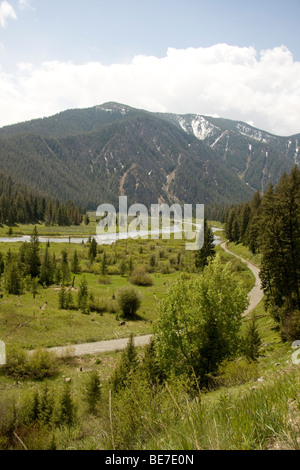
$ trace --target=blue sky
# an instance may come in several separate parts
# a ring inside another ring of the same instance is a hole
[[[253,0],[249,1],[237,0],[171,0],[105,0],[0,0],[0,110],[0,126],[37,117],[46,116],[70,107],[88,107],[107,101],[117,101],[150,110],[184,113],[191,112],[244,120],[272,132],[284,135],[300,132],[300,35],[299,30],[300,0]]]

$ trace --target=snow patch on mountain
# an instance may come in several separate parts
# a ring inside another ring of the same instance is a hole
[[[261,131],[257,129],[251,128],[243,124],[239,123],[236,126],[236,127],[240,134],[259,142],[267,144],[270,143],[273,139],[277,139],[276,138],[265,132]]]
[[[206,120],[203,116],[199,115],[188,115],[186,116],[178,116],[178,122],[181,127],[185,132],[189,134],[193,134],[198,140],[204,140],[208,137],[212,135],[218,128]]]
[[[192,126],[193,132],[196,138],[200,140],[204,140],[214,132],[215,128],[215,126],[214,126],[207,121],[201,116],[197,116],[192,122]]]
[[[300,149],[299,144],[298,138],[297,140],[296,138],[296,143],[295,152],[294,159],[295,163],[298,163],[298,154]]]
[[[186,126],[186,120],[183,118],[181,118],[179,117],[178,121],[182,129],[187,133],[189,132]]]
[[[218,137],[211,146],[211,148],[214,148],[217,143],[225,136],[229,136],[229,132],[227,130],[225,131],[219,136]],[[226,151],[228,151],[228,140],[227,138]]]
[[[105,104],[97,106],[96,105],[96,109],[106,112],[113,113],[118,112],[122,115],[124,116],[125,115],[129,112],[129,107],[122,105],[118,103],[105,103]]]

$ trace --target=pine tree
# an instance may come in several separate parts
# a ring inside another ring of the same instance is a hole
[[[32,278],[31,281],[31,292],[33,296],[33,299],[35,299],[36,295],[38,292],[38,285],[37,280],[36,278]]]
[[[213,258],[215,256],[215,252],[214,237],[211,228],[208,226],[206,218],[204,221],[204,243],[202,248],[195,253],[195,266],[199,269],[203,269],[204,267],[208,265],[209,259]]]
[[[245,356],[250,360],[255,361],[258,359],[259,355],[259,349],[262,343],[256,323],[255,318],[253,317],[250,322],[246,331],[244,338],[244,343],[243,348]]]
[[[6,261],[6,265],[4,273],[4,285],[5,289],[8,294],[16,295],[20,295],[22,292],[22,279],[18,265],[16,259],[11,256],[10,255]]]
[[[55,271],[55,280],[56,284],[61,284],[62,276],[62,272],[60,268],[58,266]]]
[[[103,253],[101,264],[101,273],[104,277],[106,275],[107,271],[107,260],[105,250]]]
[[[140,366],[141,374],[145,376],[147,381],[150,386],[154,386],[160,383],[162,383],[165,378],[165,376],[159,365],[156,354],[155,343],[152,338],[150,342],[145,349],[145,353],[142,362]]]
[[[54,282],[55,274],[57,269],[57,265],[55,253],[53,253],[51,261],[51,268],[53,275],[53,280]]]
[[[35,226],[34,228],[28,248],[25,252],[25,257],[24,261],[25,265],[25,272],[32,277],[38,277],[40,273],[40,269],[41,263],[39,253],[39,241],[37,229]]]
[[[88,286],[87,282],[85,278],[83,278],[80,285],[78,293],[78,307],[81,311],[81,312],[85,314],[89,313],[88,298]]]
[[[276,188],[270,187],[264,196],[260,208],[260,224],[262,228],[259,238],[259,246],[262,254],[261,273],[262,285],[267,297],[267,303],[280,308],[284,307],[287,312],[300,307],[300,295],[299,291],[300,279],[300,205],[299,201],[300,195],[300,171],[295,168],[289,178],[285,173]]]
[[[49,254],[49,249],[47,245],[46,247],[43,260],[41,265],[40,278],[40,282],[45,285],[48,286],[52,285],[53,279],[53,272],[52,265]]]
[[[235,241],[233,237],[233,229],[232,231],[233,225],[233,221],[235,220],[236,214],[236,207],[234,207],[227,212],[226,216],[225,225],[225,230],[226,236],[230,242]]]
[[[251,210],[255,212],[257,211],[260,206],[262,199],[261,195],[259,191],[256,191],[250,204]]]
[[[64,285],[63,283],[59,292],[59,298],[58,296],[59,304],[59,309],[65,309],[66,307],[66,290]]]
[[[85,398],[87,402],[89,411],[90,413],[94,414],[96,410],[97,404],[99,403],[101,396],[101,385],[99,377],[99,375],[96,371],[92,371],[94,372],[91,372],[86,386],[85,394]]]
[[[65,309],[70,310],[68,309],[72,309],[74,307],[74,303],[72,294],[70,290],[68,290],[67,294],[66,292],[65,303]]]
[[[128,273],[130,277],[133,271],[133,262],[132,255],[129,260]]]
[[[4,263],[4,259],[2,254],[0,252],[0,277],[2,273],[3,275],[5,265]]]
[[[64,250],[61,252],[62,256],[61,264],[62,282],[64,284],[68,284],[70,281],[71,277],[70,272],[68,259],[68,255],[66,250]]]
[[[245,203],[241,208],[239,215],[239,240],[240,244],[245,242],[247,229],[250,221],[251,213],[250,203]]]
[[[96,238],[93,238],[89,247],[89,257],[92,262],[93,262],[97,255],[97,243],[95,239]],[[105,256],[105,253],[104,254]]]
[[[115,370],[111,379],[112,388],[115,393],[126,387],[126,384],[130,381],[130,377],[135,370],[137,369],[138,365],[138,358],[135,345],[134,344],[134,338],[132,333],[128,341],[126,349],[123,352],[120,361]]]
[[[278,201],[281,227],[281,235],[284,245],[283,247],[286,265],[289,266],[289,277],[286,281],[289,289],[286,292],[291,309],[300,308],[300,292],[299,288],[300,284],[300,170],[295,166],[290,175],[290,176],[284,174],[279,183],[276,189]]]
[[[124,276],[126,273],[126,263],[124,259],[122,259],[120,263],[120,272],[121,276]]]
[[[40,399],[38,391],[35,391],[33,396],[33,400],[29,411],[29,419],[34,422],[35,420],[36,422],[39,418],[40,412]]]
[[[69,382],[65,383],[61,398],[60,399],[60,403],[58,421],[58,425],[62,427],[62,426],[66,426],[70,429],[75,423],[76,419],[76,408],[72,398],[71,391],[71,386]]]
[[[79,271],[79,261],[78,257],[77,250],[75,250],[73,256],[71,263],[71,271],[75,274],[77,274]]]
[[[259,217],[257,212],[253,212],[246,231],[243,243],[247,246],[248,246],[252,253],[255,254],[259,252],[259,248],[258,237],[260,229],[260,224]]]
[[[47,386],[48,385],[46,385],[43,390],[42,397],[41,395],[39,406],[39,419],[44,425],[48,425],[51,421],[53,415],[54,407],[54,399],[52,395],[51,395]]]

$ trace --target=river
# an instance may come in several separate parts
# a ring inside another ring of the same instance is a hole
[[[112,244],[119,240],[123,240],[127,238],[142,237],[146,238],[150,235],[156,235],[159,233],[170,233],[170,228],[164,229],[159,232],[154,230],[146,231],[131,232],[130,237],[127,232],[121,233],[114,233],[102,235],[95,235],[96,240],[99,245],[106,244]],[[87,243],[94,236],[88,237],[72,237],[74,236],[62,237],[40,236],[38,240],[42,243],[62,243],[83,244]],[[0,237],[0,243],[11,243],[26,242],[30,242],[30,235],[22,235],[24,236],[16,237],[12,236],[8,237]],[[220,237],[215,236],[215,246],[221,243]],[[215,232],[221,229],[217,228],[212,228],[212,231]],[[179,232],[179,228],[178,230],[171,230],[172,233]]]

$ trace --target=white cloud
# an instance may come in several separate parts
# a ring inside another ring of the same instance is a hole
[[[30,0],[19,0],[18,3],[20,9],[23,10],[28,9],[32,9],[31,5],[30,4]]]
[[[289,135],[300,132],[300,62],[296,62],[288,49],[283,46],[258,53],[253,47],[242,48],[225,44],[218,44],[208,48],[168,49],[166,57],[161,58],[141,55],[134,57],[130,63],[106,66],[97,61],[79,65],[69,62],[47,61],[37,67],[30,64],[20,64],[15,76],[7,75],[0,70],[0,125],[12,123],[53,114],[67,108],[88,107],[108,101],[115,101],[152,111],[217,115],[228,118],[250,122],[257,127],[281,135]]]
[[[8,17],[16,20],[17,18],[15,11],[11,4],[10,4],[5,0],[0,3],[0,26],[4,28],[6,27]]]

